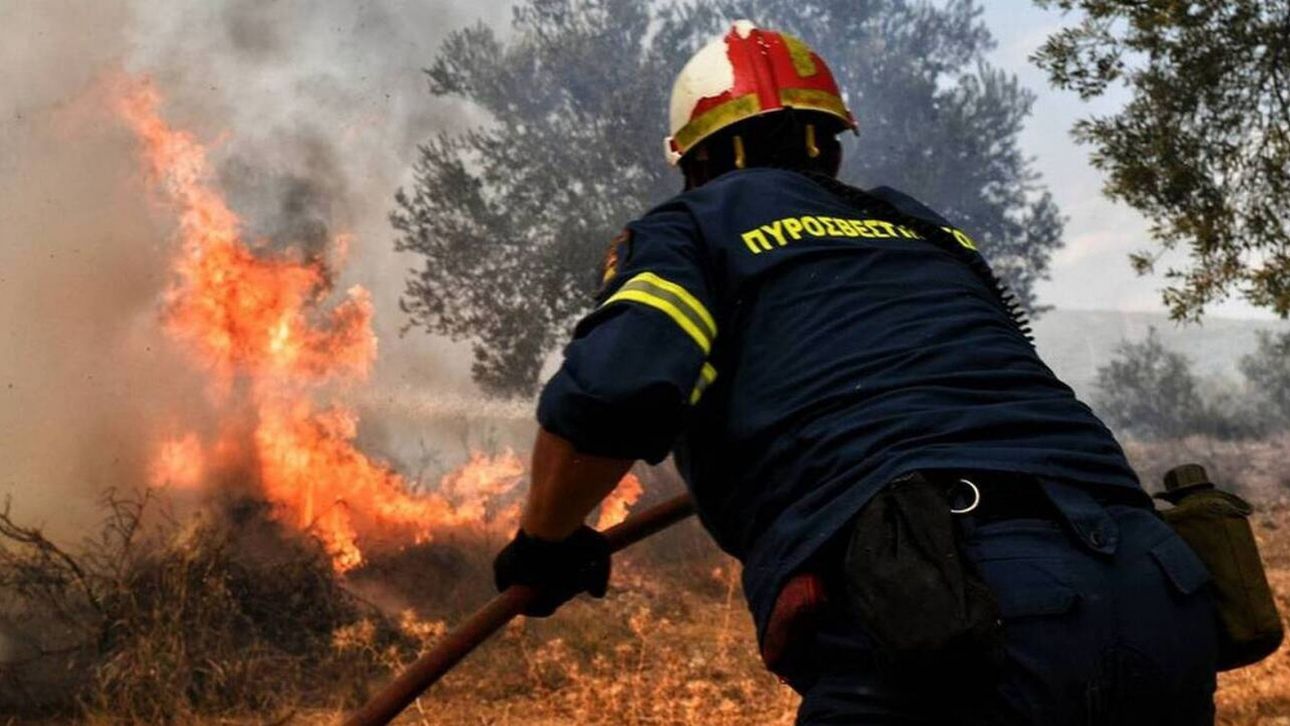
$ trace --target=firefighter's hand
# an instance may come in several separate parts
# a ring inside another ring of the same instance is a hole
[[[532,537],[520,530],[511,543],[501,550],[494,562],[495,584],[500,592],[513,585],[527,585],[538,589],[539,595],[523,613],[528,616],[543,617],[551,615],[562,605],[581,592],[587,592],[598,599],[605,595],[610,573],[611,550],[603,535],[585,525],[562,541],[547,541]]]

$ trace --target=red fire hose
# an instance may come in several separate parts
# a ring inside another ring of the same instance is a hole
[[[350,714],[344,722],[344,726],[383,726],[389,723],[422,693],[434,684],[471,652],[520,613],[536,594],[532,587],[512,586],[492,600],[446,636],[434,648],[420,656],[415,662],[359,709]],[[604,532],[614,553],[679,522],[694,514],[694,504],[687,495],[681,495],[638,513]]]

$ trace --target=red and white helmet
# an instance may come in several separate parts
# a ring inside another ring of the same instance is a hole
[[[665,141],[665,150],[669,163],[674,165],[702,140],[723,129],[748,118],[789,108],[820,112],[835,117],[854,131],[858,126],[844,101],[830,69],[820,57],[801,40],[790,35],[756,27],[751,21],[741,20],[734,23],[729,33],[705,46],[683,68],[673,86],[670,108],[670,134]]]

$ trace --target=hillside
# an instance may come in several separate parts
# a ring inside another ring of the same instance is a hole
[[[1258,331],[1283,332],[1290,329],[1287,321],[1207,318],[1201,324],[1183,325],[1170,320],[1165,314],[1130,312],[1078,310],[1053,310],[1034,322],[1035,336],[1040,353],[1052,368],[1085,399],[1095,383],[1097,369],[1114,356],[1117,348],[1125,340],[1142,340],[1154,326],[1165,345],[1186,355],[1195,365],[1196,372],[1202,376],[1235,376],[1240,357],[1255,350]]]

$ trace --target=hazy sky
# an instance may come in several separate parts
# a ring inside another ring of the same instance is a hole
[[[1085,115],[1113,113],[1128,99],[1128,93],[1118,87],[1108,97],[1091,104],[1080,101],[1077,94],[1050,89],[1045,74],[1026,60],[1064,20],[1060,12],[1041,10],[1027,0],[985,0],[985,20],[999,44],[990,61],[1018,75],[1023,85],[1037,94],[1034,111],[1022,136],[1022,150],[1036,158],[1036,163],[1064,213],[1069,217],[1066,237],[1067,247],[1053,258],[1052,281],[1037,286],[1040,301],[1062,308],[1103,309],[1163,312],[1158,290],[1164,284],[1161,277],[1138,278],[1128,266],[1128,253],[1149,247],[1148,224],[1140,214],[1123,204],[1112,203],[1101,194],[1101,174],[1088,163],[1089,147],[1076,145],[1068,133],[1075,121]],[[1213,316],[1271,318],[1275,316],[1238,300],[1210,307],[1207,312]]]

